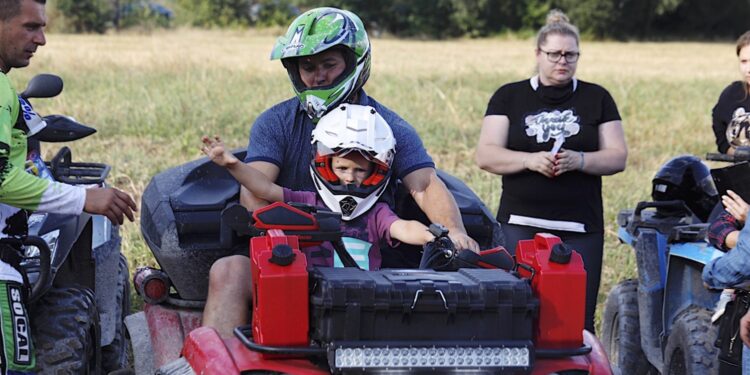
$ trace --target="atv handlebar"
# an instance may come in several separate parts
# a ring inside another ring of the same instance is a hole
[[[421,269],[431,269],[445,271],[455,271],[461,268],[480,268],[513,270],[516,265],[515,261],[505,248],[501,246],[494,248],[480,251],[478,254],[468,250],[457,252],[452,241],[448,236],[449,231],[443,226],[439,224],[430,224],[429,231],[436,237],[434,241],[424,245],[422,256],[419,267]]]
[[[735,156],[733,155],[717,153],[707,153],[706,156],[706,160],[712,161],[731,162],[735,162]]]
[[[424,245],[422,256],[420,262],[419,269],[431,269],[440,270],[449,268],[454,258],[456,252],[452,241],[448,236],[449,230],[440,224],[431,224],[428,229],[435,237],[434,240]]]
[[[718,153],[706,153],[706,160],[715,161],[737,163],[746,161],[750,161],[750,146],[739,146],[734,149],[734,153],[732,155],[728,154]]]

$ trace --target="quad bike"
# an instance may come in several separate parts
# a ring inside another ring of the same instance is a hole
[[[125,319],[132,340],[136,373],[192,374],[287,373],[291,374],[452,372],[461,373],[610,373],[609,365],[597,338],[583,330],[585,275],[579,254],[568,251],[559,264],[548,261],[560,240],[544,234],[520,246],[517,272],[494,268],[508,262],[497,261],[500,248],[485,252],[481,259],[471,259],[471,253],[461,252],[459,256],[446,245],[430,247],[420,256],[424,263],[445,270],[407,269],[360,270],[356,267],[308,269],[299,248],[324,241],[336,244],[340,238],[340,215],[306,206],[275,203],[250,213],[237,204],[239,185],[226,171],[204,158],[156,175],[143,194],[141,230],[161,269],[142,268],[135,274],[135,288],[144,300],[144,310]],[[200,327],[210,265],[219,257],[250,252],[254,294],[251,326],[236,328],[234,338],[223,340],[212,328]],[[458,202],[467,231],[484,248],[496,248],[500,227],[480,200],[461,181],[439,172]],[[355,265],[342,246],[334,246],[345,267]],[[413,207],[406,194],[398,194],[396,207]],[[443,231],[436,230],[438,244],[450,244]],[[456,269],[456,264],[471,264],[476,268]]]
[[[84,214],[78,216],[47,213],[33,213],[28,217],[29,233],[25,238],[0,240],[5,243],[23,246],[24,252],[21,263],[31,286],[28,305],[39,373],[54,373],[99,374],[117,370],[128,366],[127,345],[123,320],[130,308],[127,261],[120,252],[121,239],[118,226],[113,225],[105,216]],[[54,97],[62,91],[63,85],[62,79],[54,75],[42,74],[34,77],[20,96],[25,115],[35,115],[46,124],[44,128],[28,137],[29,151],[26,170],[43,177],[70,184],[103,186],[111,167],[105,164],[72,162],[72,155],[69,147],[63,147],[48,163],[41,160],[40,142],[70,142],[95,133],[95,129],[79,123],[70,117],[57,115],[38,117],[31,107],[28,99]]]
[[[702,270],[709,261],[722,253],[706,241],[710,219],[700,219],[683,199],[663,201],[642,201],[635,208],[621,211],[617,219],[619,240],[634,250],[637,263],[638,279],[623,280],[610,291],[604,309],[602,327],[602,341],[615,371],[624,374],[716,374],[718,370],[718,350],[713,346],[717,336],[717,326],[712,323],[712,316],[721,291],[708,289],[703,285]],[[735,161],[733,157],[717,154],[708,154],[706,159],[717,161]]]

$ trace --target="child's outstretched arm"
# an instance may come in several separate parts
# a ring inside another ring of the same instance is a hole
[[[263,173],[236,158],[233,154],[227,152],[219,136],[209,137],[203,135],[202,140],[203,146],[200,150],[211,159],[216,164],[225,167],[238,182],[257,197],[270,202],[283,201],[283,191],[282,187],[274,183]]]
[[[418,221],[398,219],[391,224],[390,229],[390,236],[394,239],[412,245],[423,245],[435,239],[435,237],[428,229],[425,225]]]

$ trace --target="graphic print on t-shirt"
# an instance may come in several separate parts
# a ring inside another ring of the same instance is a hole
[[[566,138],[578,134],[580,129],[580,118],[571,109],[563,111],[556,110],[548,112],[543,112],[533,115],[525,116],[526,134],[529,136],[535,136],[537,143],[545,143],[552,139]]]
[[[750,113],[746,112],[743,107],[738,107],[733,113],[732,118],[727,128],[726,133],[727,141],[733,146],[745,146],[750,145]]]

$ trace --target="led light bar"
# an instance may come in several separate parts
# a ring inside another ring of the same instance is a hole
[[[423,369],[448,368],[461,369],[494,368],[521,369],[530,368],[532,360],[531,354],[532,350],[527,346],[509,346],[501,345],[468,347],[459,345],[453,346],[424,346],[410,345],[406,346],[398,345],[377,347],[365,344],[356,346],[337,346],[334,353],[334,362],[333,367],[337,369],[365,369],[378,368],[401,369]]]

